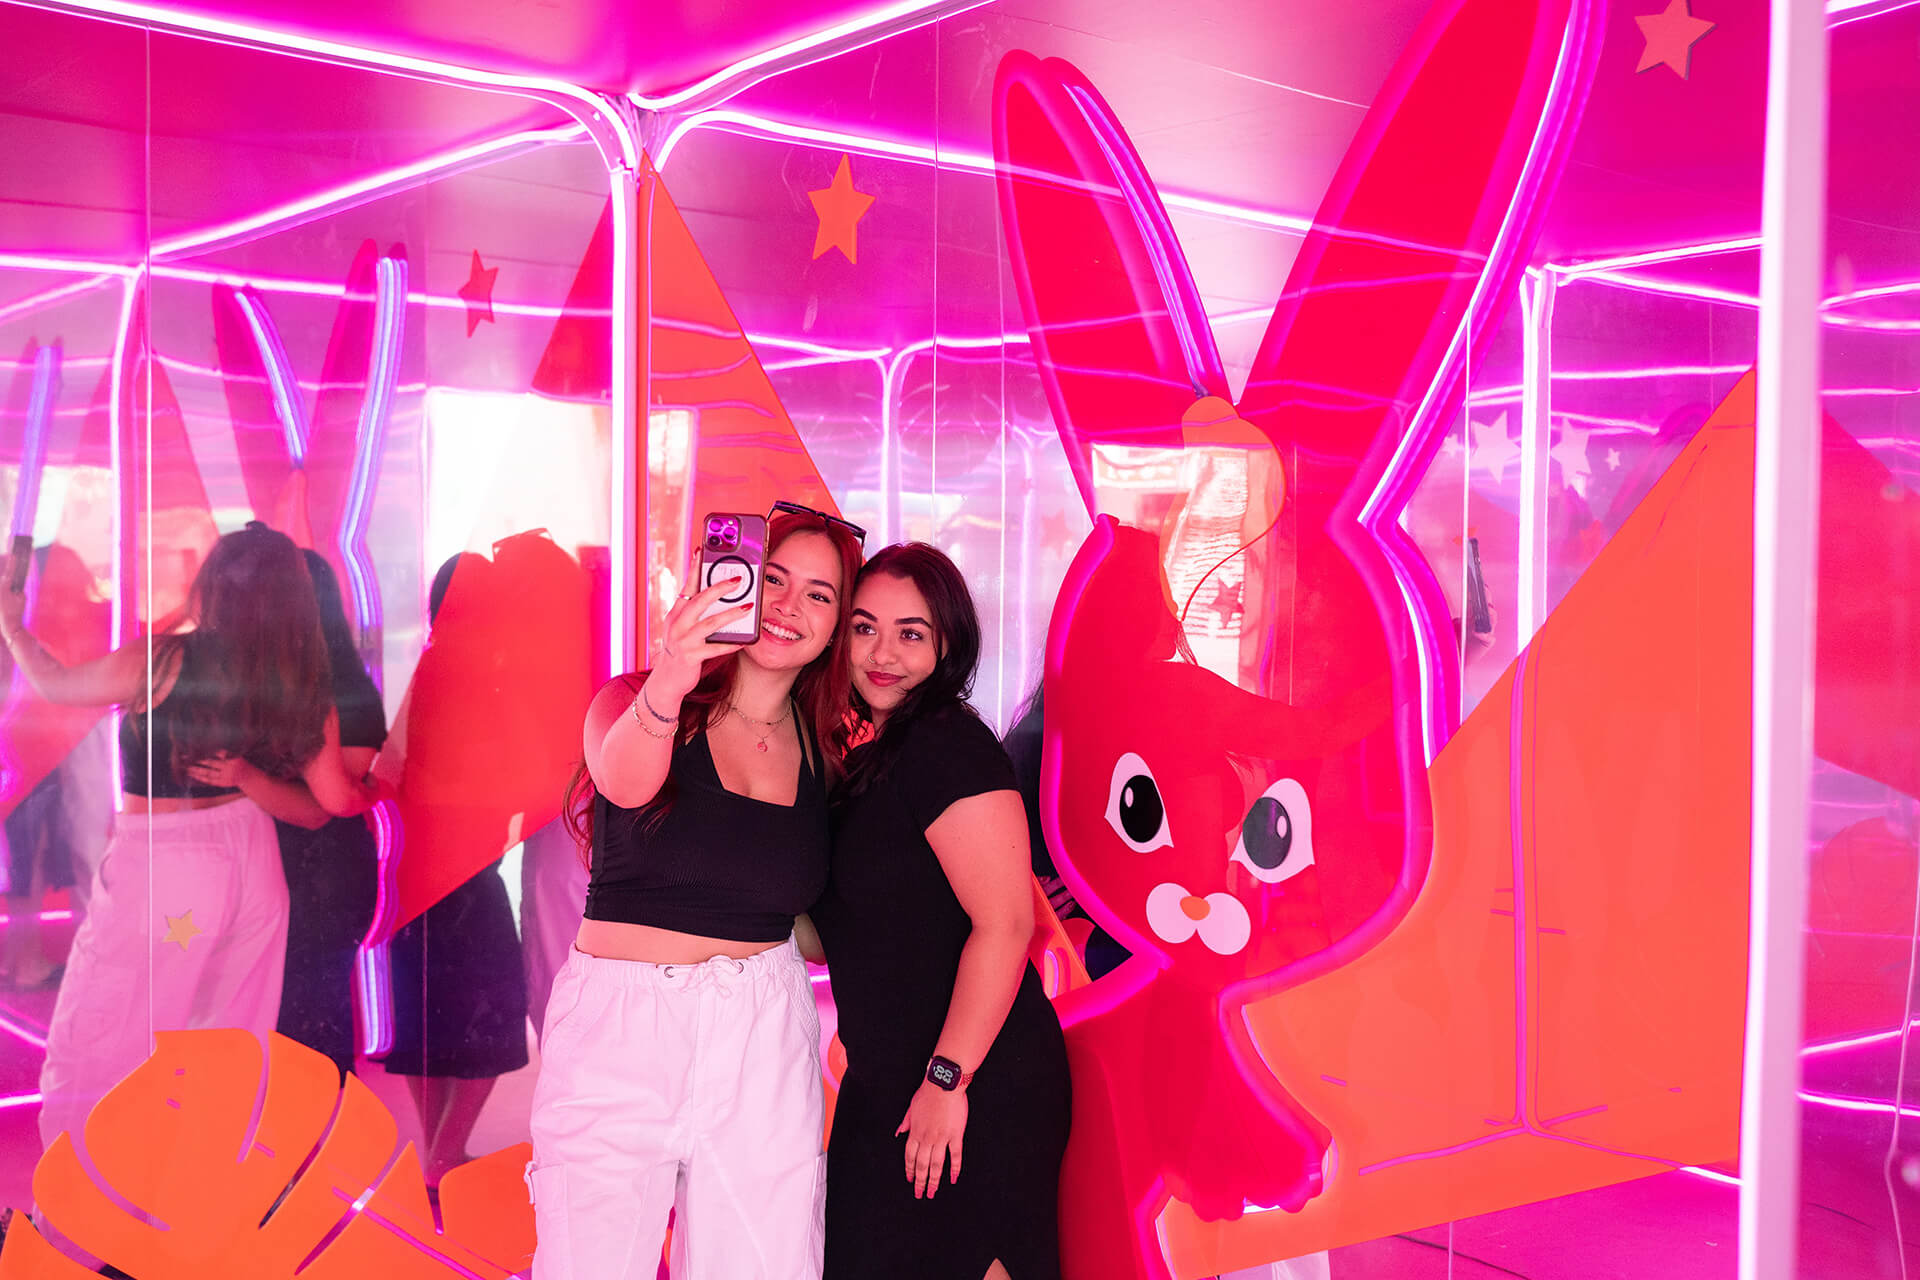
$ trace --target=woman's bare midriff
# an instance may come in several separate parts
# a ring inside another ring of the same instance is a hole
[[[650,926],[608,921],[584,919],[576,937],[575,947],[583,953],[600,958],[677,965],[695,964],[719,956],[741,959],[772,949],[782,943],[747,942],[694,935]]]
[[[144,795],[122,792],[122,811],[133,813],[168,813],[215,808],[245,798],[242,793],[195,797],[151,797]]]

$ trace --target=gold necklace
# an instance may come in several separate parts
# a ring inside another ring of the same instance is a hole
[[[792,703],[788,705],[787,711],[777,720],[769,722],[749,716],[729,701],[729,710],[749,725],[749,732],[754,734],[757,739],[755,746],[759,752],[764,753],[769,751],[768,741],[773,733],[792,716]],[[754,725],[765,725],[768,731],[763,735],[753,728]]]

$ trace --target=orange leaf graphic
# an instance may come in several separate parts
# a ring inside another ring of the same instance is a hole
[[[266,1046],[244,1030],[159,1032],[156,1052],[97,1103],[85,1126],[86,1161],[66,1133],[51,1144],[34,1173],[36,1205],[52,1228],[80,1247],[141,1280],[206,1280],[211,1277],[300,1280],[448,1280],[455,1277],[501,1280],[528,1265],[533,1245],[533,1217],[520,1171],[529,1155],[525,1143],[473,1162],[450,1174],[441,1187],[444,1227],[437,1227],[412,1144],[400,1147],[394,1118],[355,1076],[340,1084],[326,1057],[275,1033]],[[0,1255],[0,1280],[69,1280],[94,1274],[51,1247],[23,1217],[16,1218]]]

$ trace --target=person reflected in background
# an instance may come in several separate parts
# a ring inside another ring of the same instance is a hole
[[[352,1072],[356,1058],[353,977],[357,948],[367,934],[376,908],[379,870],[376,842],[364,816],[335,817],[319,804],[303,784],[278,782],[240,756],[226,753],[188,768],[194,781],[215,788],[237,787],[272,815],[290,900],[284,983],[276,1028],[283,1034],[328,1056],[343,1074]],[[302,553],[313,587],[328,659],[331,692],[342,756],[351,776],[365,776],[387,733],[381,696],[361,661],[336,574],[323,555],[308,548]]]
[[[1047,842],[1041,817],[1040,794],[1044,752],[1044,688],[1037,683],[1001,741],[1012,765],[1026,814],[1032,871],[1045,892],[1051,907],[1063,923],[1077,917],[1085,922],[1081,957],[1090,977],[1096,979],[1118,967],[1130,954],[1083,911],[1060,874]]]
[[[746,623],[752,603],[707,612],[733,585],[724,581],[674,603],[651,671],[618,675],[596,694],[583,725],[583,758],[564,810],[592,861],[584,921],[551,995],[531,1124],[536,1280],[654,1276],[670,1209],[675,1213],[673,1275],[744,1280],[817,1280],[820,1271],[823,1098],[817,1005],[796,938],[797,916],[821,891],[828,857],[826,736],[845,715],[847,591],[859,567],[861,532],[836,518],[782,504],[769,523],[758,636],[744,647],[709,638]]]
[[[386,1072],[406,1077],[422,1127],[424,1169],[428,1188],[436,1188],[445,1173],[470,1159],[465,1147],[497,1078],[528,1065],[527,988],[513,912],[497,860],[468,879],[394,934],[390,951],[395,1023],[394,1045],[383,1061]],[[485,573],[493,566],[485,558],[464,553],[444,562],[431,583],[428,626],[435,624],[456,571]]]
[[[848,652],[855,717],[835,738],[847,755],[832,807],[833,852],[828,887],[810,914],[826,953],[848,1066],[839,1094],[829,1152],[825,1275],[828,1280],[1007,1280],[1052,1280],[1059,1276],[1057,1205],[1059,1173],[1070,1124],[1071,1088],[1062,1030],[1028,954],[1034,923],[1025,814],[1008,754],[967,702],[979,658],[981,629],[967,584],[952,560],[928,543],[908,543],[877,552],[858,577]]]
[[[34,990],[57,985],[66,966],[47,955],[41,916],[47,891],[72,886],[73,876],[62,768],[56,767],[38,782],[0,824],[4,831],[9,882],[5,899],[7,915],[4,952],[0,954],[0,986],[18,990]]]
[[[7,850],[8,881],[4,948],[0,948],[0,986],[21,991],[49,989],[58,984],[66,965],[47,952],[43,916],[49,891],[84,889],[111,826],[112,802],[100,773],[99,736],[92,730],[23,797],[2,823]],[[59,652],[99,652],[110,622],[106,602],[98,598],[90,571],[73,548],[55,543],[34,551],[39,581],[35,604],[37,626]],[[0,650],[6,673],[0,688],[12,680],[11,656]],[[76,909],[84,904],[84,891],[68,895]]]
[[[239,757],[276,785],[305,787],[327,812],[345,816],[363,811],[376,797],[345,765],[330,701],[329,666],[312,583],[298,548],[285,535],[253,522],[217,541],[193,582],[179,628],[70,667],[57,659],[23,625],[25,601],[10,575],[0,584],[0,639],[39,694],[55,704],[126,706],[121,732],[123,807],[95,878],[89,913],[77,933],[48,1033],[39,1125],[45,1142],[68,1130],[77,1140],[92,1104],[151,1052],[151,1031],[238,1026],[264,1037],[276,1024],[284,972],[289,897],[268,812],[239,790],[202,785],[188,774],[192,764],[224,754]]]

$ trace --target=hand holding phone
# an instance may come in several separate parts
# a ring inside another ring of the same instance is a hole
[[[1476,537],[1468,537],[1467,542],[1466,587],[1466,599],[1468,624],[1472,632],[1484,634],[1491,633],[1494,626]]]
[[[8,567],[8,580],[9,590],[15,593],[24,592],[31,564],[34,548],[33,538],[29,535],[17,534],[12,537]]]
[[[760,600],[766,550],[767,527],[765,517],[742,513],[709,512],[702,521],[703,534],[697,553],[697,589],[702,592],[727,584],[701,614],[703,618],[737,612],[741,605],[750,605],[749,613],[729,619],[705,638],[712,643],[744,645],[757,642],[760,625]]]

